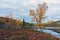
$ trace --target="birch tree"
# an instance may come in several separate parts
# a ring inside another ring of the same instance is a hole
[[[38,4],[38,6],[35,10],[31,9],[29,13],[30,16],[32,16],[32,21],[35,21],[37,24],[39,29],[40,28],[42,27],[42,21],[45,17],[45,13],[48,7],[47,7],[46,3],[42,3],[44,4]]]

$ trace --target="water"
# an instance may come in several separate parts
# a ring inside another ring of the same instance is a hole
[[[51,30],[45,30],[43,29],[42,31],[46,33],[50,34],[55,37],[60,38],[60,33],[55,32]],[[40,31],[40,29],[33,29],[39,31]]]
[[[48,33],[58,38],[60,38],[60,33],[55,32],[51,30],[43,30],[43,32]]]

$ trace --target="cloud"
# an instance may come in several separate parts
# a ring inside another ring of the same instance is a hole
[[[31,5],[34,6],[38,3],[34,0],[28,0],[30,1],[26,1],[24,4],[24,7],[27,6]]]
[[[5,15],[9,13],[10,12],[12,12],[14,16],[18,17],[19,19],[21,15],[21,18],[23,18],[26,17],[24,18],[29,19],[29,11],[31,9],[35,9],[36,8],[38,4],[45,2],[47,3],[48,9],[46,12],[46,15],[51,18],[47,18],[49,19],[55,19],[59,14],[60,16],[60,0],[0,0],[0,15],[4,14]],[[29,21],[31,20],[27,20]],[[22,17],[22,16],[23,16],[23,17]]]
[[[60,0],[45,0],[43,1],[49,4],[53,4],[60,3]]]
[[[0,8],[9,8],[16,9],[16,7],[10,6],[12,5],[4,4],[0,4]]]
[[[15,1],[9,0],[0,0],[0,8],[9,8],[16,9],[16,5],[14,4],[16,4],[16,0]]]

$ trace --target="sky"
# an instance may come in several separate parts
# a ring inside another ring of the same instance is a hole
[[[48,6],[48,10],[46,12],[46,16],[47,18],[43,20],[60,20],[60,0],[0,0],[0,16],[6,16],[10,14],[11,12],[13,16],[13,18],[17,19],[21,19],[21,20],[25,19],[26,22],[32,22],[31,19],[31,17],[29,15],[29,11],[30,9],[34,9],[39,5],[37,4],[41,4],[45,2],[46,2],[47,6]]]

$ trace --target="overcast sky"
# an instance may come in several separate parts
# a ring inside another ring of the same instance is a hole
[[[47,16],[46,20],[60,20],[60,0],[0,0],[0,16],[5,16],[12,12],[14,18],[23,19],[24,19],[28,22],[31,22],[31,19],[29,15],[29,10],[31,9],[35,9],[36,8],[38,4],[40,4],[44,2],[46,2],[46,3],[48,7],[48,11],[47,9],[46,16]]]

